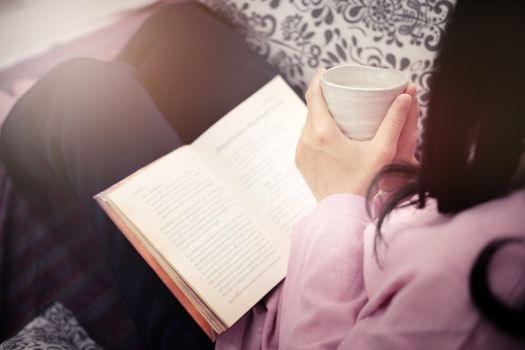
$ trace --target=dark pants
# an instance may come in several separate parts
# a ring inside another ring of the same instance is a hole
[[[198,5],[192,4],[167,5],[144,23],[114,62],[102,62],[90,59],[76,59],[63,63],[44,76],[14,107],[1,129],[0,148],[2,159],[12,178],[22,187],[33,192],[69,191],[78,199],[96,228],[98,237],[121,292],[148,347],[153,349],[170,348],[212,348],[212,344],[159,279],[93,200],[93,196],[131,173],[184,143],[190,142],[222,116],[273,77],[275,71],[248,49],[242,40],[226,25]]]

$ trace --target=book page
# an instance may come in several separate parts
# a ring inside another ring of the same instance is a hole
[[[286,270],[287,258],[271,239],[265,234],[252,218],[213,175],[189,147],[183,147],[158,160],[113,189],[105,195],[134,225],[151,244],[220,318],[228,327],[234,323],[284,277]]]
[[[294,227],[307,210],[315,205],[315,200],[295,165],[295,151],[297,142],[306,119],[307,110],[305,105],[281,77],[276,77],[266,85],[215,124],[193,143],[192,147],[201,158],[247,208],[254,213],[265,229],[272,233],[285,252],[288,252],[290,237]]]

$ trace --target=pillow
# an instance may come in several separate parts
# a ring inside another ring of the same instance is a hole
[[[47,309],[44,314],[37,317],[25,326],[18,334],[11,338],[0,344],[0,350],[37,349],[41,350],[45,349],[64,350],[102,350],[88,335],[75,318],[70,310],[61,304],[57,302]]]
[[[271,64],[277,67],[290,84],[305,92],[309,80],[319,65],[327,67],[344,63],[350,63],[392,68],[405,72],[418,87],[418,98],[424,116],[428,104],[429,94],[429,83],[436,54],[447,23],[452,16],[455,0],[253,0],[197,0],[232,24],[245,38],[248,44]]]

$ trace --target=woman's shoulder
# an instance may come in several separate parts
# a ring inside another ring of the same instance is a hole
[[[408,207],[394,211],[384,227],[384,244],[379,243],[377,250],[380,260],[395,267],[407,265],[417,267],[419,271],[434,270],[441,271],[447,267],[451,270],[470,267],[484,247],[492,241],[507,237],[521,237],[525,239],[525,190],[520,190],[503,197],[475,206],[453,215],[439,214],[434,200],[429,200],[428,205],[423,209]],[[373,224],[367,228],[365,240],[365,252],[373,252],[375,230]],[[411,259],[405,259],[409,255]]]
[[[379,250],[387,261],[402,265],[414,265],[420,272],[452,275],[456,273],[463,275],[468,274],[473,264],[481,252],[487,245],[495,240],[514,237],[525,239],[525,190],[520,190],[503,197],[486,202],[453,215],[438,214],[436,205],[432,200],[425,209],[405,208],[392,215],[390,222],[385,227],[385,243]]]
[[[506,337],[497,332],[489,323],[484,321],[472,303],[469,290],[469,278],[471,270],[478,256],[491,241],[506,237],[520,237],[525,239],[525,191],[521,190],[453,215],[438,214],[435,203],[430,202],[426,209],[404,208],[394,213],[384,227],[385,242],[379,244],[377,259],[372,258],[374,227],[367,228],[365,240],[365,283],[372,307],[368,308],[367,312],[375,312],[373,305],[380,305],[385,302],[381,295],[397,295],[396,304],[413,305],[414,299],[420,307],[422,321],[431,316],[436,327],[451,331],[460,329],[458,336],[474,343],[477,338],[474,333],[481,331],[484,335],[500,344]],[[489,280],[494,293],[506,302],[512,304],[525,298],[525,286],[522,282],[525,277],[525,245],[513,245],[501,250],[491,263]]]
[[[396,210],[392,214],[384,228],[385,245],[380,249],[390,256],[390,248],[399,249],[409,249],[419,247],[413,251],[424,253],[428,259],[432,256],[426,255],[431,251],[436,252],[438,258],[442,256],[454,255],[459,251],[471,251],[475,252],[492,240],[509,236],[516,236],[525,237],[525,190],[519,190],[505,196],[478,205],[456,214],[440,214],[437,210],[437,206],[434,200],[429,200],[425,209],[418,209],[414,207],[408,207]],[[366,235],[371,236],[376,232],[371,224],[367,229]],[[386,246],[390,247],[385,251]]]
[[[487,236],[490,240],[491,236],[495,238],[501,235],[516,234],[525,234],[525,189],[523,190],[515,191],[505,196],[483,203],[452,216],[449,225],[453,228],[458,228],[465,227],[468,234]]]

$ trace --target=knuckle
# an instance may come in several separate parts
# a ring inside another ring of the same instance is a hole
[[[389,159],[393,153],[393,150],[383,144],[374,144],[372,148],[372,153],[374,156],[374,158],[381,162],[385,161]]]
[[[390,149],[386,147],[382,147],[376,151],[376,159],[383,163],[390,162],[390,161],[393,156],[393,151]]]
[[[304,142],[300,140],[297,145],[296,148],[295,156],[294,160],[297,168],[301,171],[304,160]]]
[[[310,100],[317,99],[320,97],[320,89],[316,88],[309,88],[309,98]]]
[[[305,98],[307,102],[307,104],[316,103],[316,102],[320,97],[321,96],[320,91],[319,89],[310,87],[307,91],[305,95]]]
[[[298,153],[302,151],[303,145],[303,136],[301,136],[298,141],[296,145],[296,155],[297,157]]]
[[[308,154],[315,151],[329,147],[331,143],[335,140],[336,136],[333,129],[328,125],[321,124],[314,126],[310,126],[304,129],[298,141],[296,148],[296,156],[300,156],[304,154]]]
[[[299,139],[296,146],[296,154],[304,152],[304,150],[306,146],[306,137],[303,133]]]
[[[320,126],[316,128],[315,128],[313,132],[313,140],[316,146],[324,146],[328,144],[333,138],[333,134],[331,129],[325,126]]]
[[[297,168],[300,169],[301,167],[301,159],[300,152],[297,148],[296,151],[294,161]]]

